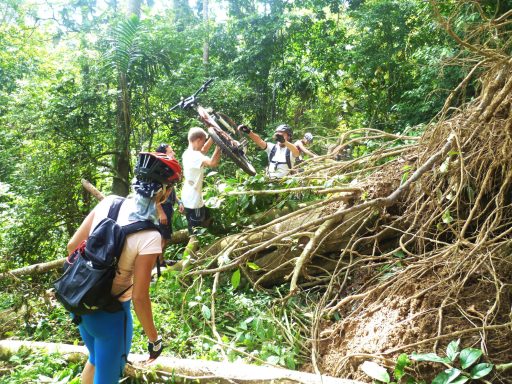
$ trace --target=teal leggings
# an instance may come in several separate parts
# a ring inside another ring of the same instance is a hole
[[[79,330],[83,340],[89,352],[89,362],[95,366],[94,384],[111,384],[118,383],[124,369],[131,344],[133,332],[133,321],[130,309],[130,300],[122,304],[123,310],[118,312],[112,313],[101,311],[86,315],[81,315],[82,319],[79,325]]]

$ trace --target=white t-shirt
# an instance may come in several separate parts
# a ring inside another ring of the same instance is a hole
[[[135,260],[137,256],[160,254],[162,251],[160,233],[156,230],[146,230],[130,234],[126,238],[119,262],[118,267],[118,274],[115,276],[112,287],[112,294],[117,295],[133,284],[133,275]],[[91,233],[99,222],[108,216],[109,209],[114,199],[119,196],[111,195],[101,201],[94,209],[94,217],[91,229]],[[128,219],[129,214],[135,210],[135,204],[133,199],[127,198],[123,203],[120,209],[117,221],[119,225],[126,225],[130,223]],[[131,299],[132,293],[132,288],[130,288],[118,299],[121,301],[126,301]]]
[[[183,170],[184,180],[181,199],[185,208],[194,209],[204,207],[204,202],[202,196],[202,190],[204,174],[204,168],[202,165],[203,161],[210,159],[199,151],[188,148],[183,154]]]
[[[270,178],[281,178],[286,176],[290,173],[290,169],[286,161],[286,152],[288,149],[277,144],[269,142],[266,142],[267,146],[265,150],[269,157],[273,147],[277,147],[276,152],[271,163],[269,158],[269,164],[267,169],[267,173]],[[290,151],[290,159],[292,168],[295,162],[296,158]]]

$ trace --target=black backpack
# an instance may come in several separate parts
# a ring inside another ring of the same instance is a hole
[[[100,310],[115,312],[122,310],[122,306],[118,298],[127,291],[130,287],[115,296],[111,294],[112,283],[116,274],[119,260],[127,235],[139,231],[157,228],[151,221],[140,221],[121,227],[116,221],[124,198],[115,198],[109,210],[108,216],[97,225],[86,241],[81,244],[67,259],[64,266],[64,273],[54,284],[57,299],[62,303],[67,310],[78,316]]]

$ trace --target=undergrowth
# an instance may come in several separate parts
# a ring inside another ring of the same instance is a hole
[[[268,363],[294,369],[307,360],[307,348],[301,344],[310,321],[305,299],[297,297],[283,305],[273,303],[280,294],[277,289],[269,293],[254,292],[243,280],[236,290],[228,277],[220,280],[215,301],[215,326],[220,338],[216,337],[212,330],[212,278],[191,280],[178,272],[164,270],[162,277],[151,284],[151,293],[155,323],[166,344],[163,355],[184,358],[211,360],[243,361],[257,364]],[[11,307],[14,302],[18,303],[19,311],[11,321],[2,324],[2,338],[9,338],[53,343],[82,344],[77,328],[71,321],[68,313],[48,294],[39,293],[31,295],[18,291],[22,299],[14,291],[0,293],[0,303],[3,308]],[[46,377],[51,382],[70,382],[81,370],[82,364],[68,363],[59,355],[37,352],[29,356],[29,351],[23,350],[4,363],[2,372],[16,372],[16,376],[9,374],[1,382],[18,383],[18,379],[30,377],[38,383]],[[131,353],[147,354],[147,339],[133,311],[134,333]]]

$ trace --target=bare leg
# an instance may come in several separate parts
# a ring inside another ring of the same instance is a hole
[[[94,380],[95,367],[96,366],[92,365],[88,360],[82,372],[82,383],[85,384],[93,384]]]

